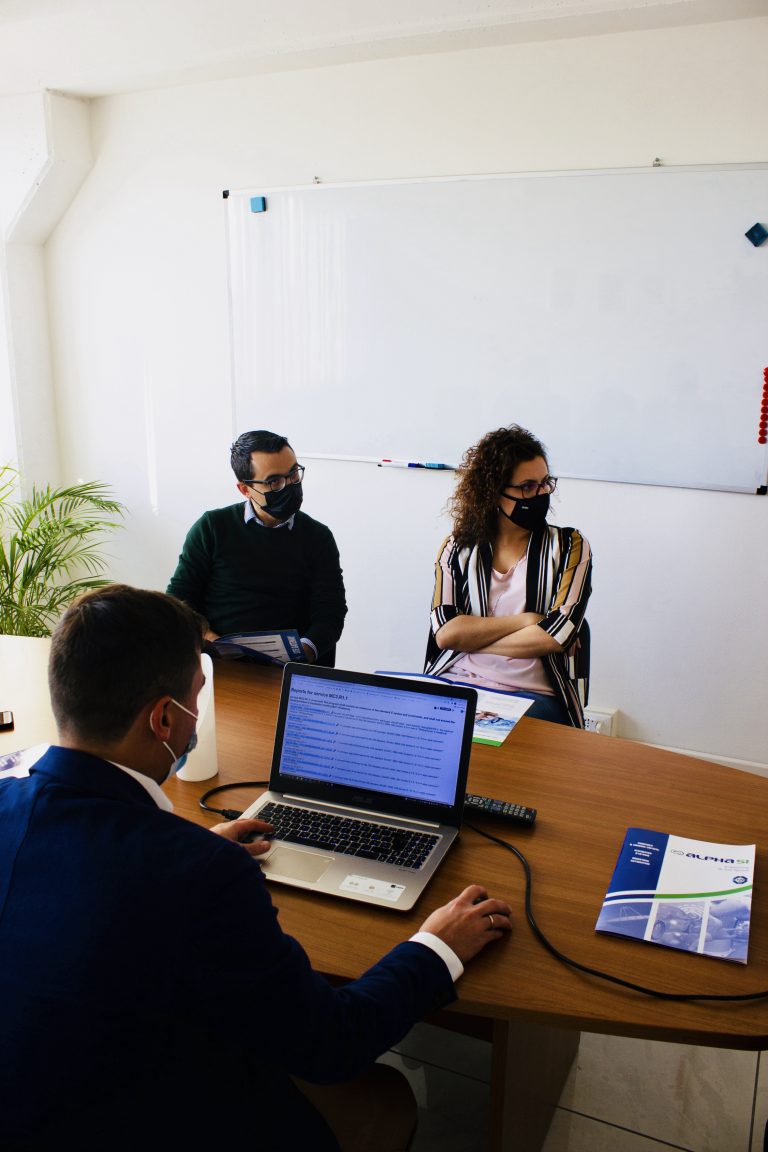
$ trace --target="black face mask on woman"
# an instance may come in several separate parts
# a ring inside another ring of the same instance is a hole
[[[302,483],[295,484],[288,484],[279,492],[267,492],[265,496],[265,509],[271,516],[280,521],[287,520],[300,509],[303,499]]]
[[[499,509],[511,522],[524,529],[531,530],[542,527],[545,523],[550,504],[550,496],[547,492],[530,498],[517,499],[512,512],[508,514],[500,508]]]

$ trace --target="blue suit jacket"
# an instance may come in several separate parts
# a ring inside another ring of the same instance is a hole
[[[141,785],[111,764],[83,753],[53,747],[25,778],[0,780],[0,1148],[45,1151],[50,1147],[134,1149],[170,1140],[169,1148],[239,1137],[319,1150],[337,1147],[322,1120],[293,1086],[290,1073],[317,1083],[351,1079],[402,1036],[416,1020],[454,997],[446,965],[422,944],[402,943],[356,981],[336,989],[314,971],[298,941],[283,933],[260,869],[242,848],[159,808]]]

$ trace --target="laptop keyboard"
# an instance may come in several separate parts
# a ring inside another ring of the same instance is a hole
[[[276,839],[366,859],[385,862],[416,870],[422,867],[439,839],[437,835],[413,831],[408,831],[353,818],[334,815],[319,811],[268,802],[256,815],[274,826]]]

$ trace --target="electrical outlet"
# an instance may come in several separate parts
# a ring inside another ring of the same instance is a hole
[[[593,708],[587,708],[584,713],[586,730],[606,735],[616,735],[617,710],[604,710]]]

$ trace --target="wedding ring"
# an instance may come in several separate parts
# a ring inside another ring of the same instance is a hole
[[[490,929],[494,929],[494,919],[492,915],[490,914],[486,914],[487,918],[489,919],[489,923]]]

